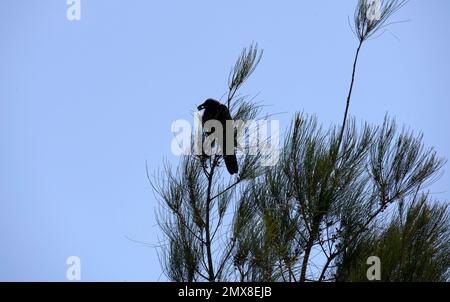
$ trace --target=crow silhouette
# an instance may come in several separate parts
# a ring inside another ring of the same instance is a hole
[[[210,120],[216,120],[221,123],[223,133],[222,138],[222,142],[220,142],[226,167],[227,167],[228,172],[232,175],[238,172],[238,165],[236,156],[233,148],[233,154],[227,154],[226,149],[226,130],[226,120],[233,120],[227,107],[216,100],[212,99],[207,99],[204,103],[198,106],[198,110],[204,110],[202,118],[202,125],[204,126],[205,123]]]

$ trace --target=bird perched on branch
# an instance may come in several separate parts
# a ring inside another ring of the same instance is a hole
[[[207,99],[204,103],[198,106],[198,110],[204,110],[202,118],[202,126],[204,126],[207,121],[212,120],[217,120],[222,126],[222,142],[219,142],[221,148],[223,153],[223,156],[228,172],[232,175],[238,172],[238,164],[233,145],[232,154],[227,154],[226,150],[227,132],[226,121],[228,120],[233,121],[229,111],[227,107],[216,100],[212,99]],[[234,129],[233,134],[234,136]]]

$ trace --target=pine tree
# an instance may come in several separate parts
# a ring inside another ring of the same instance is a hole
[[[433,148],[425,148],[421,137],[408,130],[399,130],[395,121],[386,116],[383,125],[364,124],[358,127],[354,119],[348,117],[359,54],[367,40],[386,26],[388,19],[407,1],[391,0],[382,1],[378,16],[373,19],[370,1],[359,0],[355,11],[354,32],[358,40],[342,124],[326,129],[320,125],[316,117],[296,113],[281,145],[279,162],[274,166],[264,167],[261,163],[262,154],[248,152],[251,146],[245,147],[239,161],[239,176],[230,178],[223,170],[223,157],[219,154],[205,158],[197,155],[184,155],[177,170],[168,166],[151,182],[161,201],[159,223],[166,238],[161,261],[167,277],[174,281],[276,281],[293,282],[316,281],[366,281],[367,258],[374,255],[381,259],[383,281],[449,281],[450,253],[449,213],[446,205],[430,199],[425,188],[435,181],[445,161],[437,156]],[[235,120],[254,120],[261,117],[261,105],[237,93],[261,60],[262,52],[253,44],[242,52],[230,74],[226,104]]]

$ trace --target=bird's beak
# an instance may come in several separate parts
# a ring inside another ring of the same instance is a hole
[[[200,105],[196,108],[199,110],[203,110],[205,107],[205,105],[203,104]]]

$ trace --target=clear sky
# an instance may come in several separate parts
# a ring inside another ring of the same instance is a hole
[[[282,128],[286,127],[294,112],[315,113],[324,124],[341,121],[354,52],[357,42],[348,25],[348,16],[352,17],[356,1],[340,1],[182,0],[81,0],[81,21],[67,21],[67,0],[1,0],[0,8],[0,280],[66,281],[66,258],[73,255],[81,258],[81,280],[163,280],[156,250],[128,239],[157,244],[159,231],[154,214],[158,205],[146,178],[145,161],[152,171],[160,167],[164,157],[175,164],[178,159],[170,152],[171,124],[176,119],[189,119],[198,104],[208,97],[220,98],[226,90],[229,70],[243,47],[255,40],[265,51],[262,62],[241,92],[254,95],[267,106],[266,113],[286,112],[279,116]],[[427,146],[434,146],[441,156],[450,158],[450,81],[450,0],[412,0],[392,20],[409,22],[392,25],[384,35],[366,44],[362,50],[350,113],[360,121],[381,122],[386,112],[400,123],[422,132]],[[430,188],[435,198],[449,201],[450,172],[447,164],[442,179]]]

